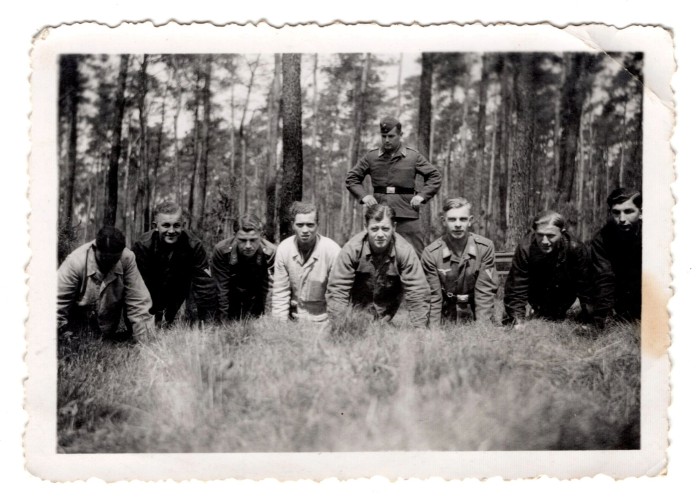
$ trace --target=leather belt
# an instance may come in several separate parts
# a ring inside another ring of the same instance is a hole
[[[388,186],[386,187],[374,187],[373,189],[375,193],[384,194],[415,194],[415,188],[398,187],[392,186]]]

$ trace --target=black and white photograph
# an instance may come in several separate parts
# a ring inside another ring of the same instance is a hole
[[[265,457],[285,453],[324,456],[419,454],[509,456],[512,476],[537,476],[526,457],[530,451],[547,451],[574,461],[586,451],[648,451],[656,461],[631,472],[585,466],[559,471],[561,477],[604,472],[618,477],[661,472],[666,428],[661,412],[667,402],[667,256],[670,208],[668,130],[646,116],[660,111],[644,90],[667,77],[645,43],[622,43],[601,51],[566,43],[502,44],[437,43],[431,40],[388,47],[380,43],[322,45],[272,43],[255,52],[255,42],[197,46],[193,51],[117,43],[104,50],[55,47],[35,59],[55,85],[44,100],[49,103],[46,152],[56,173],[45,205],[56,228],[42,268],[56,275],[46,295],[41,345],[55,394],[42,407],[53,425],[52,453],[80,457],[203,454]],[[465,464],[450,471],[465,476],[508,475]],[[645,403],[658,413],[650,420],[643,417]]]

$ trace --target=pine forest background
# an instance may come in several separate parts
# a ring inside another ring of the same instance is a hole
[[[551,207],[566,214],[572,224],[572,231],[586,241],[605,220],[607,192],[621,185],[642,189],[642,53],[424,53],[420,54],[168,54],[114,55],[72,54],[60,56],[58,119],[59,203],[59,262],[76,246],[93,238],[103,224],[114,224],[126,233],[128,244],[151,226],[154,206],[167,199],[180,203],[188,216],[188,225],[209,247],[232,234],[233,219],[244,212],[255,212],[265,220],[268,239],[276,241],[290,233],[287,210],[293,199],[313,200],[320,208],[320,231],[342,244],[362,227],[362,208],[343,186],[346,173],[364,152],[379,145],[378,120],[385,115],[397,116],[404,125],[404,143],[421,151],[443,174],[443,184],[435,200],[421,210],[431,240],[441,232],[437,216],[443,199],[463,195],[473,203],[474,231],[494,240],[498,250],[512,250],[539,210]]]

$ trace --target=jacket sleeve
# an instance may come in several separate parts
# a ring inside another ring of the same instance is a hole
[[[345,183],[347,188],[354,197],[361,201],[368,194],[363,185],[364,179],[369,172],[369,162],[365,154],[358,162],[346,175]]]
[[[287,267],[284,259],[284,255],[278,250],[275,260],[274,274],[272,290],[272,317],[282,320],[288,320],[289,316],[290,301],[291,293],[289,276]]]
[[[419,259],[416,253],[411,248],[399,253],[397,250],[397,256],[399,259],[399,270],[401,279],[404,289],[404,295],[406,303],[408,307],[410,322],[417,327],[426,327],[429,319],[430,307],[431,291]]]
[[[355,251],[350,245],[346,244],[341,250],[332,266],[326,291],[327,312],[331,321],[340,319],[347,311],[350,300],[350,291],[355,281],[356,258]]]
[[[475,286],[475,313],[477,321],[491,321],[494,317],[494,308],[495,298],[498,287],[498,275],[495,266],[495,250],[493,244],[488,244],[482,257],[479,273]]]
[[[268,257],[267,262],[267,281],[266,285],[264,289],[264,309],[266,314],[271,313],[272,307],[272,293],[274,281],[275,270],[276,254],[277,248],[273,246],[273,250],[272,254]]]
[[[228,318],[229,308],[229,294],[230,278],[228,266],[227,255],[222,249],[217,247],[214,251],[212,259],[212,264],[211,268],[216,287],[219,319],[223,320]]]
[[[603,318],[611,314],[614,308],[615,284],[615,278],[610,259],[604,243],[603,236],[599,232],[591,242],[590,250],[592,270],[594,274],[593,282],[594,290],[594,294],[592,307],[594,316],[598,318]]]
[[[74,303],[79,297],[77,296],[80,290],[85,271],[84,262],[80,262],[81,258],[80,254],[73,253],[64,260],[58,270],[57,310],[57,327],[59,330],[67,326],[69,313]]]
[[[519,243],[514,255],[509,273],[506,280],[504,294],[504,302],[506,317],[506,322],[513,322],[523,319],[525,316],[528,297],[528,266],[529,268],[527,250]]]
[[[441,174],[438,169],[427,160],[422,154],[419,153],[416,161],[416,171],[424,178],[424,184],[419,195],[424,198],[424,202],[429,201],[439,190],[441,184],[442,178]]]
[[[209,266],[207,254],[201,242],[197,242],[194,246],[194,252],[192,266],[192,276],[191,281],[195,300],[197,304],[199,319],[204,320],[210,319],[214,315],[217,308],[217,299],[216,284],[212,276]]]
[[[149,273],[149,266],[147,250],[141,242],[137,240],[132,246],[132,251],[135,256],[137,266],[140,274],[142,278],[147,285],[151,281]]]
[[[588,314],[593,312],[594,292],[594,285],[592,277],[592,273],[590,253],[588,249],[584,244],[580,244],[576,248],[574,253],[575,257],[575,289],[584,313]]]
[[[442,311],[442,286],[436,264],[433,258],[433,254],[427,248],[422,252],[421,262],[424,273],[430,289],[430,301],[429,326],[439,326],[441,321]]]
[[[135,337],[142,337],[145,333],[154,328],[154,317],[149,313],[152,303],[151,298],[148,290],[139,272],[136,262],[135,256],[131,252],[122,262],[124,270],[125,306],[126,315],[131,325]]]

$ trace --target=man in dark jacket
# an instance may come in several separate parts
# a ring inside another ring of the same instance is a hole
[[[510,271],[505,284],[504,304],[507,324],[514,324],[519,328],[526,315],[526,304],[530,304],[536,317],[553,320],[563,320],[578,296],[584,317],[590,312],[593,291],[590,270],[590,259],[588,251],[584,244],[567,232],[564,218],[558,213],[551,211],[545,211],[536,218],[532,227],[533,231],[521,241],[515,251]]]
[[[166,201],[156,207],[153,225],[154,229],[143,234],[132,246],[138,267],[152,298],[153,304],[150,312],[155,315],[156,324],[170,325],[192,289],[200,321],[212,318],[216,309],[215,284],[210,272],[207,255],[202,243],[196,236],[184,229],[182,209],[175,203]]]
[[[431,199],[439,190],[442,178],[440,172],[419,152],[402,144],[402,125],[397,119],[387,117],[380,121],[381,147],[370,151],[362,157],[346,176],[346,187],[359,201],[369,207],[380,202],[391,207],[395,211],[396,232],[405,238],[420,256],[425,246],[423,232],[419,216],[419,207]],[[421,191],[416,193],[415,182],[416,174],[422,176],[425,181]],[[363,181],[367,174],[371,177],[373,192],[367,192],[363,185]]]
[[[637,320],[641,319],[642,253],[642,197],[639,191],[624,188],[614,189],[607,200],[610,218],[606,225],[595,235],[590,245],[592,262],[595,273],[595,300],[594,313],[597,324],[602,327],[609,317],[625,320]]]
[[[218,243],[215,247],[212,262],[212,270],[217,286],[219,310],[218,314],[221,320],[233,319],[238,320],[248,317],[260,317],[270,306],[270,295],[276,250],[276,246],[262,237],[262,223],[257,216],[247,213],[234,222],[235,235]]]

